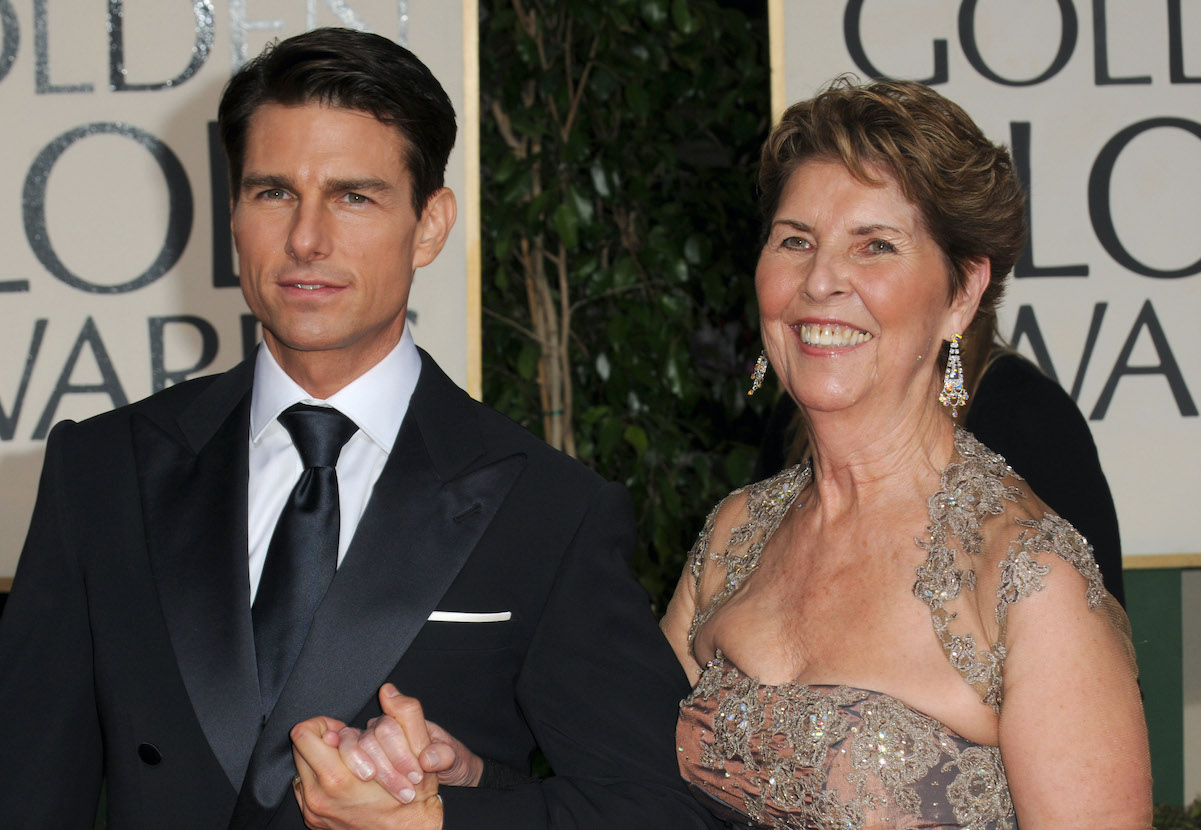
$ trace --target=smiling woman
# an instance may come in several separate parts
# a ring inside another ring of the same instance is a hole
[[[948,403],[958,401],[958,339],[987,324],[1025,237],[1024,198],[1007,151],[990,143],[959,107],[919,83],[881,82],[860,87],[841,81],[787,111],[764,147],[760,182],[766,230],[755,279],[766,355],[803,415],[809,443],[807,463],[733,493],[710,514],[662,624],[696,686],[681,708],[677,737],[681,771],[717,814],[759,827],[942,828],[1147,827],[1150,821],[1150,781],[1146,738],[1126,615],[1104,589],[1088,543],[996,455],[955,425]]]

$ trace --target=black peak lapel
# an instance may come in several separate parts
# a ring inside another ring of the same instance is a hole
[[[230,828],[245,829],[266,827],[277,808],[291,796],[289,784],[295,772],[288,733],[295,724],[320,714],[348,722],[372,700],[471,554],[524,467],[525,457],[517,455],[494,459],[487,457],[477,428],[447,440],[443,430],[474,421],[475,403],[449,381],[423,352],[422,375],[399,434],[348,551],[316,616],[300,657],[253,754]],[[436,412],[434,430],[428,418]]]
[[[200,724],[215,755],[235,788],[239,788],[257,736],[261,716],[250,622],[247,553],[247,474],[251,371],[244,365],[213,382],[185,411],[176,423],[157,423],[148,417],[136,415],[130,421],[139,474],[149,559],[178,666]]]

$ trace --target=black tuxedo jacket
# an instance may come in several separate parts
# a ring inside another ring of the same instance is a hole
[[[33,520],[0,629],[0,827],[27,830],[91,829],[103,778],[111,829],[302,828],[289,781],[295,773],[288,733],[293,724],[322,713],[360,726],[379,712],[376,691],[387,680],[424,703],[426,714],[482,755],[525,770],[537,745],[551,761],[556,777],[503,789],[443,789],[447,828],[689,828],[709,822],[679,781],[673,747],[677,703],[688,685],[625,561],[634,543],[629,495],[461,392],[423,352],[421,376],[397,439],[342,564],[314,619],[306,644],[270,718],[262,723],[252,637],[247,566],[248,423],[253,360],[221,376],[192,381],[83,423],[62,423],[50,434]],[[501,622],[428,621],[434,611],[512,614]]]

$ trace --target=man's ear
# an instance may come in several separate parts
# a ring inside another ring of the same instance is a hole
[[[442,249],[457,217],[457,204],[453,193],[449,188],[443,187],[431,195],[427,201],[418,223],[415,242],[413,265],[414,269],[423,267],[433,262]]]
[[[962,334],[974,318],[983,294],[991,282],[991,265],[987,257],[973,260],[965,265],[965,279],[962,287],[951,302],[951,317],[955,330],[945,334],[944,339],[949,341],[952,334]]]

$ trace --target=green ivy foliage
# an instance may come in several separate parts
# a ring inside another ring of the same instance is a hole
[[[1189,807],[1171,804],[1160,804],[1155,807],[1153,826],[1156,830],[1201,830],[1201,798],[1196,798]]]
[[[707,511],[732,488],[748,483],[769,392],[747,399],[747,374],[760,348],[753,280],[759,233],[754,187],[758,150],[769,129],[769,86],[766,24],[710,0],[483,0],[480,41],[484,345],[484,400],[541,435],[550,416],[567,418],[568,449],[606,477],[625,483],[634,496],[641,540],[633,567],[661,613]],[[548,346],[561,337],[567,370],[567,414],[544,413]],[[531,297],[542,289],[557,323],[547,327]]]

